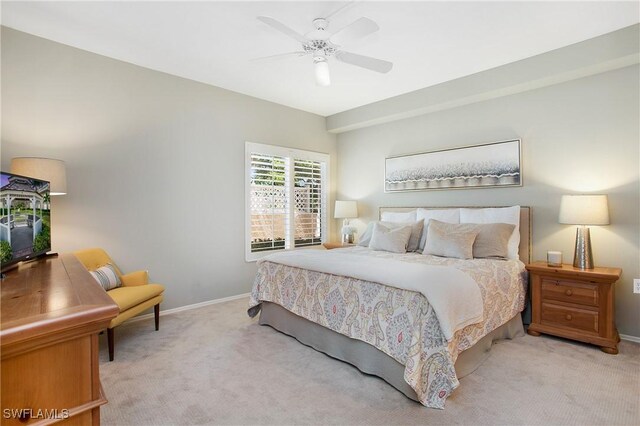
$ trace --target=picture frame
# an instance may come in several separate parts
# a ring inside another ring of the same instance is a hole
[[[521,157],[521,139],[513,139],[504,141],[487,143],[391,157],[385,159],[384,192],[397,192],[454,189],[468,189],[522,186]]]

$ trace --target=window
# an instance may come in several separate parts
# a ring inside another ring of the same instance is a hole
[[[325,154],[247,142],[245,146],[246,167],[246,261],[255,260],[273,251],[318,245],[325,241],[327,233],[327,204],[329,155]]]

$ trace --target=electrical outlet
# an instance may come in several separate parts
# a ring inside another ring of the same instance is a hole
[[[634,279],[634,289],[633,287],[634,293],[640,293],[640,279]]]

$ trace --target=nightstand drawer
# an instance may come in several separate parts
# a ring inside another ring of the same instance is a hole
[[[543,302],[541,312],[541,323],[547,325],[557,326],[581,330],[598,334],[598,312],[580,308],[557,305]]]
[[[543,278],[541,285],[541,295],[543,300],[555,300],[591,306],[598,306],[598,286],[592,284],[577,282],[573,282]]]

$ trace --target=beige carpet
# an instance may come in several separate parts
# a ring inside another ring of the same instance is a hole
[[[604,354],[595,347],[548,337],[524,337],[495,344],[491,356],[476,372],[462,379],[460,386],[448,400],[445,410],[428,409],[408,399],[380,379],[364,375],[351,365],[332,359],[246,316],[247,298],[161,317],[161,331],[153,332],[153,319],[125,324],[116,330],[116,360],[108,363],[105,338],[101,337],[101,379],[110,403],[102,408],[103,424],[135,425],[152,424],[440,424],[562,424],[589,425],[640,424],[640,345],[622,341],[618,356]]]

